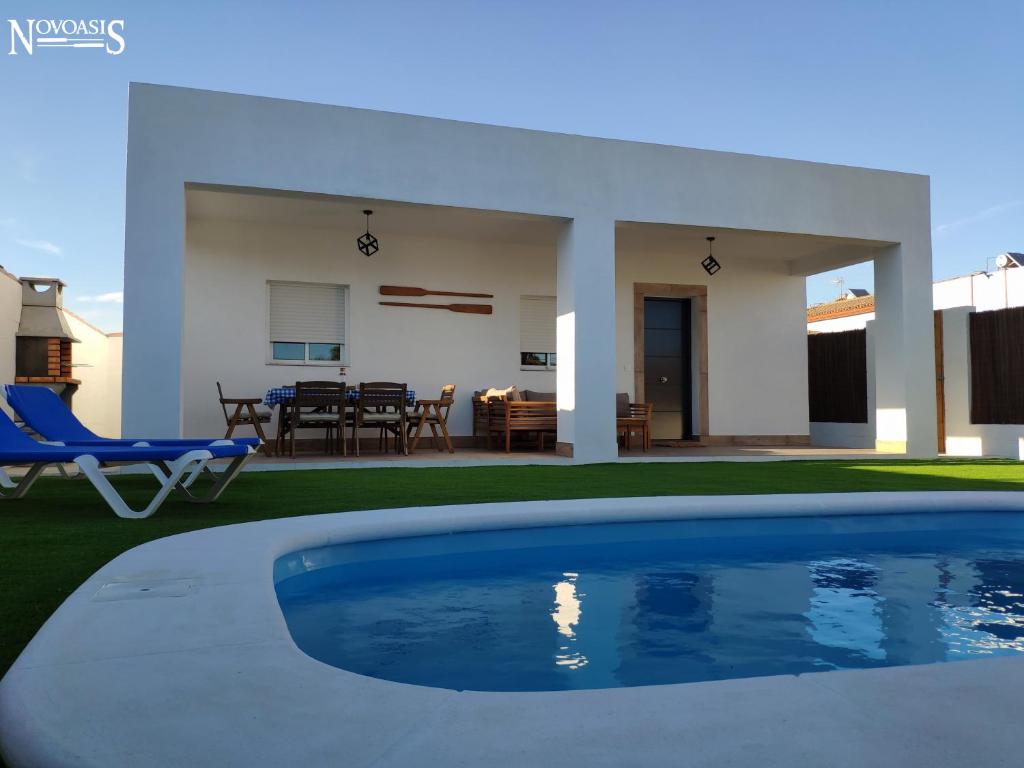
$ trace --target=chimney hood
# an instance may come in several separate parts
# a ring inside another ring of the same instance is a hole
[[[71,342],[79,342],[72,334],[63,310],[63,289],[66,285],[57,278],[35,277],[24,277],[19,280],[22,285],[22,307],[20,323],[16,335],[18,337],[30,337],[65,340]]]

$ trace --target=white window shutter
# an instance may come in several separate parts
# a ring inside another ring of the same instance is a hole
[[[345,316],[346,286],[307,283],[269,282],[270,342],[345,343]]]
[[[522,296],[520,300],[520,324],[521,352],[552,353],[556,351],[556,297]]]

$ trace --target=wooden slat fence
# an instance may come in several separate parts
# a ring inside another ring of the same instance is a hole
[[[866,332],[861,329],[841,332],[808,335],[808,373],[810,422],[855,423],[867,423],[867,398]]]
[[[971,423],[976,424],[1024,424],[1024,306],[1000,310],[971,313],[969,317],[971,399]]]

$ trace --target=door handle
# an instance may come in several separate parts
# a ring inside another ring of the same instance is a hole
[[[668,383],[669,379],[665,376],[660,376],[662,377],[659,377],[658,381],[660,384],[664,384]]]

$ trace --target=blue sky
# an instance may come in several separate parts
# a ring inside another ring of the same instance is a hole
[[[1007,250],[1024,250],[1024,72],[1021,62],[1024,3],[940,0],[763,2],[574,2],[429,2],[192,2],[4,1],[0,69],[0,263],[16,274],[54,274],[69,283],[67,304],[107,330],[120,329],[127,85],[132,80],[192,86],[540,129],[924,173],[932,177],[934,273],[937,279],[984,268],[987,259]],[[115,57],[96,50],[37,49],[34,55],[9,56],[9,18],[62,18],[125,18],[126,52]],[[829,299],[835,291],[828,275],[809,281],[808,300]],[[870,287],[871,269],[864,266],[841,270],[848,287]]]

